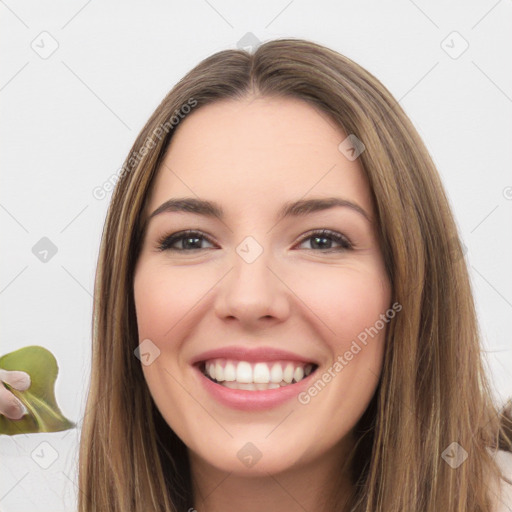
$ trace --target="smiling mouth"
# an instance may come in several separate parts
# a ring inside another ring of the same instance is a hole
[[[307,377],[317,369],[317,365],[313,363],[305,363],[294,361],[248,362],[248,361],[218,358],[201,362],[199,367],[204,376],[215,383],[227,388],[254,391],[260,391],[272,389],[277,389],[295,384]]]

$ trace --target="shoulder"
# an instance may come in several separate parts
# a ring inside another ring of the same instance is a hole
[[[499,450],[494,454],[494,458],[498,465],[502,473],[504,478],[508,479],[510,483],[506,482],[503,478],[500,481],[501,489],[496,492],[496,505],[495,512],[508,512],[512,511],[512,453],[503,450]]]

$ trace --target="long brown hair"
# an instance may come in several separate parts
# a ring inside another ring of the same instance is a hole
[[[382,374],[372,401],[356,426],[357,440],[350,469],[355,491],[350,504],[350,511],[423,512],[491,512],[494,496],[488,485],[501,476],[492,453],[499,448],[511,451],[510,417],[497,410],[482,360],[479,332],[466,263],[455,224],[439,175],[419,135],[396,100],[374,76],[349,59],[321,45],[298,39],[280,39],[261,44],[253,54],[240,50],[221,51],[199,63],[165,97],[138,136],[118,178],[105,222],[95,282],[91,381],[81,435],[79,469],[79,511],[187,511],[194,502],[186,447],[163,419],[151,398],[139,361],[133,354],[139,343],[133,293],[133,275],[144,234],[143,213],[151,187],[171,137],[188,112],[218,100],[242,98],[252,92],[263,96],[299,98],[329,114],[333,122],[363,142],[366,149],[360,156],[375,205],[379,240],[392,286],[392,300],[404,308],[388,325]],[[441,455],[454,441],[468,453],[466,461],[454,470]]]

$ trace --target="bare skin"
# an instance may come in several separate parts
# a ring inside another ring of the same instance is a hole
[[[325,115],[300,100],[252,97],[242,100],[225,101],[202,107],[190,114],[178,128],[156,179],[146,214],[149,215],[170,198],[193,197],[217,202],[224,209],[224,219],[187,212],[163,212],[151,218],[135,273],[134,290],[140,342],[148,338],[161,352],[155,363],[142,368],[153,399],[166,421],[189,448],[195,498],[191,506],[202,512],[279,510],[319,512],[327,509],[326,498],[334,496],[340,509],[353,488],[341,466],[353,444],[352,429],[367,407],[375,391],[382,366],[386,326],[350,355],[354,340],[391,308],[390,285],[376,236],[374,214],[369,188],[359,160],[350,161],[337,147],[348,136]],[[316,362],[315,379],[330,374],[323,389],[263,410],[241,410],[218,401],[205,390],[203,377],[190,363],[205,350],[238,346],[279,348]],[[276,215],[286,202],[331,197],[341,198],[358,205],[366,214],[344,205],[279,220]],[[188,229],[205,234],[191,246],[185,238],[164,250],[158,250],[159,238]],[[250,235],[263,251],[251,264],[242,258],[236,248]],[[250,442],[262,456],[251,467],[241,461],[240,452]],[[341,234],[350,242],[350,249],[328,235],[303,236],[323,228]]]
[[[1,382],[0,385],[0,413],[12,420],[17,420],[22,419],[26,412],[26,408],[24,406],[13,393],[6,388]],[[13,388],[20,391],[24,391],[30,387],[31,381],[29,374],[23,371],[11,371],[0,369],[0,381],[5,382]]]

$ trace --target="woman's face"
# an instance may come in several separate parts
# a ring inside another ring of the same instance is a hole
[[[390,287],[376,235],[371,197],[359,160],[337,147],[347,136],[325,115],[299,99],[254,98],[219,102],[196,109],[179,126],[156,178],[146,214],[150,218],[135,273],[134,290],[139,337],[143,354],[143,372],[152,396],[162,416],[188,447],[193,464],[243,474],[267,474],[329,460],[338,462],[352,442],[351,431],[367,407],[378,384],[383,355],[385,332],[390,316]],[[340,203],[326,208],[331,198]]]

